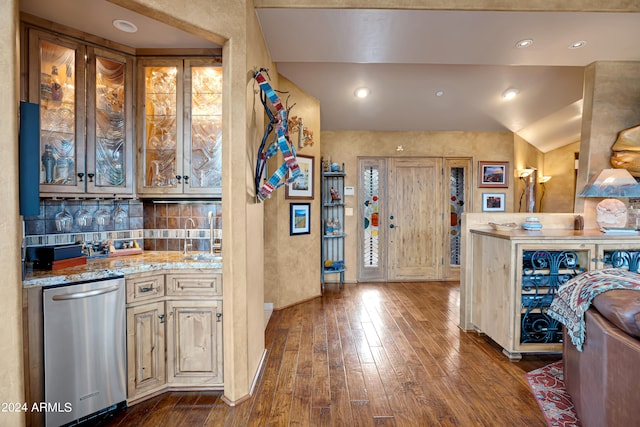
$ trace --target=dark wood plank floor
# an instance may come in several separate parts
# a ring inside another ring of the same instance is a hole
[[[452,283],[417,283],[348,284],[342,289],[329,285],[324,296],[274,313],[266,330],[267,360],[252,399],[230,408],[221,401],[219,392],[170,392],[133,406],[96,424],[105,426],[546,426],[545,420],[528,387],[523,374],[558,359],[559,355],[525,356],[521,362],[509,362],[497,346],[485,337],[459,330],[459,285]]]

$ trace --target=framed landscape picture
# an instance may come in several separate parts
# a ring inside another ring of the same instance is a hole
[[[508,188],[509,162],[500,162],[478,161],[478,186],[486,188]]]
[[[290,203],[290,235],[310,234],[310,203]]]
[[[296,155],[297,161],[301,174],[295,181],[290,184],[287,184],[285,190],[285,199],[305,199],[310,200],[314,198],[313,194],[314,190],[313,186],[314,176],[314,157],[312,156]]]
[[[487,212],[501,212],[505,211],[505,199],[506,201],[505,193],[482,193],[482,211]]]

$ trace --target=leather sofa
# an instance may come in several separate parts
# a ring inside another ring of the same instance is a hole
[[[565,384],[575,406],[576,411],[584,427],[610,427],[640,425],[640,406],[637,401],[640,390],[640,291],[619,289],[606,291],[593,299],[591,307],[585,312],[586,334],[582,352],[578,352],[565,331],[563,342],[563,359]]]

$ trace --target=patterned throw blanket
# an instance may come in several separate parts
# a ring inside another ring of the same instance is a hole
[[[595,297],[606,291],[616,289],[625,289],[640,290],[640,274],[616,268],[596,270],[587,272],[575,277],[559,287],[557,294],[547,312],[549,316],[565,325],[567,332],[578,351],[582,351],[585,335],[585,329],[584,314]]]

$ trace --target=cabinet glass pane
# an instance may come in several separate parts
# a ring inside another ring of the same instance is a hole
[[[75,50],[61,46],[42,40],[40,44],[40,112],[41,126],[40,141],[41,162],[40,184],[75,185],[76,149],[75,123],[76,119],[75,66]]]
[[[144,145],[145,187],[176,187],[176,181],[177,119],[177,67],[145,67],[145,134]]]
[[[96,172],[95,181],[97,186],[121,187],[125,185],[125,114],[124,110],[125,100],[125,64],[105,58],[96,57],[96,143],[95,156]]]
[[[222,171],[222,67],[203,66],[205,67],[191,67],[192,86],[191,91],[191,153],[190,184],[191,188],[216,187],[221,187]]]

